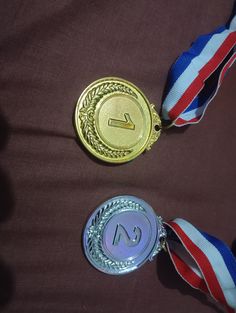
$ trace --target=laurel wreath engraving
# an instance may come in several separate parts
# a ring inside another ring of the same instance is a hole
[[[95,126],[94,116],[96,108],[96,106],[101,99],[105,96],[116,92],[120,92],[137,98],[137,95],[128,87],[120,83],[112,82],[103,83],[96,87],[95,87],[89,91],[82,103],[82,107],[79,112],[79,116],[81,123],[81,127],[83,135],[88,144],[96,151],[100,154],[112,158],[118,158],[123,157],[131,153],[133,151],[130,149],[119,150],[117,149],[112,149],[102,142],[97,134]]]
[[[102,247],[103,232],[105,227],[105,225],[112,215],[117,214],[115,213],[123,212],[131,210],[141,211],[145,212],[145,210],[142,206],[137,203],[130,200],[114,200],[114,201],[102,207],[97,213],[93,219],[90,227],[87,232],[87,251],[90,257],[94,263],[99,265],[99,267],[104,269],[107,272],[113,273],[115,272],[119,273],[130,267],[134,262],[133,260],[123,261],[114,261],[107,257]]]

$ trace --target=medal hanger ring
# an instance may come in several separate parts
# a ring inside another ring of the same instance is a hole
[[[107,77],[98,80],[89,85],[83,92],[77,102],[75,112],[75,125],[77,134],[81,141],[88,151],[101,160],[112,163],[123,163],[131,160],[135,158],[145,150],[149,150],[155,141],[159,138],[161,131],[161,120],[154,107],[148,100],[139,88],[124,79],[113,77]]]

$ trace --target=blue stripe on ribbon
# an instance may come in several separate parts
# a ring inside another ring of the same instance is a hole
[[[227,245],[220,240],[212,236],[207,233],[200,231],[203,236],[213,245],[214,245],[217,250],[219,251],[222,256],[222,257],[236,287],[236,259],[230,250]]]

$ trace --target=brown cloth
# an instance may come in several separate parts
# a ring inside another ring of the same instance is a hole
[[[176,273],[167,255],[163,252],[153,262],[149,262],[133,273],[122,276],[110,276],[99,272],[90,265],[83,254],[81,239],[83,229],[88,217],[99,204],[111,197],[121,194],[132,194],[144,199],[166,220],[178,217],[184,218],[200,228],[222,239],[234,250],[236,211],[235,172],[236,148],[235,106],[236,68],[232,68],[200,124],[181,129],[173,129],[162,135],[151,151],[124,165],[108,165],[93,158],[86,152],[76,138],[72,120],[76,100],[87,85],[96,79],[106,76],[119,76],[136,84],[159,109],[168,70],[178,55],[189,48],[190,44],[201,34],[207,33],[227,22],[232,10],[233,0],[165,0],[92,0],[0,0],[0,88],[0,311],[10,313],[116,313],[223,312],[223,308],[204,295],[188,286]]]

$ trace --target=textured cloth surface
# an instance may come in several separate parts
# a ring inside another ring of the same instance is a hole
[[[236,70],[235,65],[225,79],[217,96],[210,105],[205,117],[199,125],[181,129],[173,129],[166,132],[151,150],[130,163],[116,166],[105,164],[88,155],[76,138],[72,120],[76,100],[85,87],[94,80],[106,76],[116,76],[124,78],[136,84],[159,109],[169,67],[181,52],[187,49],[197,36],[211,31],[227,21],[232,11],[233,0],[164,1],[148,0],[109,0],[62,0],[58,1],[0,0],[0,89],[0,311],[11,313],[62,313],[105,312],[134,313],[199,312],[204,313],[223,312],[222,308],[202,294],[192,289],[178,277],[166,254],[162,253],[152,262],[148,263],[137,271],[125,276],[116,277],[103,274],[92,268],[83,255],[81,240],[83,228],[89,215],[100,203],[113,196],[121,194],[132,194],[144,199],[166,220],[178,217],[185,218],[198,227],[224,240],[234,249],[236,212],[235,208],[236,196],[235,190],[236,174],[235,166],[236,154],[235,102]]]

